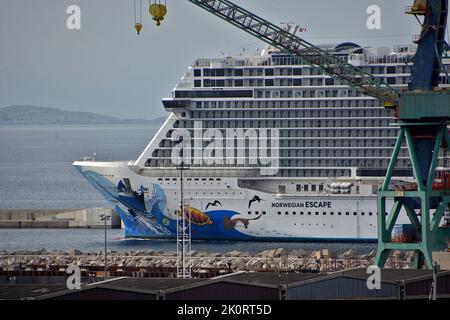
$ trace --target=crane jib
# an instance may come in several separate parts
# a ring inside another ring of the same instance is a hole
[[[392,104],[397,105],[399,98],[399,92],[388,84],[381,80],[353,65],[348,63],[301,38],[233,3],[227,0],[187,0],[190,2],[232,24],[263,41],[279,49],[301,58],[304,63],[310,65],[318,67],[320,70],[332,77],[340,80],[351,87],[361,90],[362,93]]]

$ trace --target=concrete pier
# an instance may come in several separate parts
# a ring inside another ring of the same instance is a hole
[[[108,215],[112,217],[107,223],[107,228],[121,228],[121,223],[120,218],[114,210],[110,208],[89,208],[85,209],[0,209],[0,228],[104,228],[104,222],[100,220],[100,215]]]

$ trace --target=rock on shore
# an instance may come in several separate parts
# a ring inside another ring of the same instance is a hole
[[[359,267],[366,267],[372,265],[376,253],[375,250],[362,254],[357,254],[351,249],[338,255],[328,249],[317,250],[308,252],[302,249],[294,249],[289,252],[283,248],[265,250],[259,253],[252,254],[235,250],[224,254],[193,251],[191,257],[194,272],[210,268],[219,268],[230,271],[280,271],[291,272],[309,270],[329,272]],[[35,251],[0,251],[0,270],[13,270],[60,269],[65,268],[69,265],[74,264],[86,269],[104,266],[104,252],[84,252],[78,249],[73,249],[68,252],[58,251],[49,251],[42,249]],[[176,268],[177,264],[176,251],[159,252],[149,249],[123,252],[107,251],[108,263],[110,269],[135,268]],[[412,260],[412,255],[408,253],[395,252],[387,263],[387,267],[409,268]]]

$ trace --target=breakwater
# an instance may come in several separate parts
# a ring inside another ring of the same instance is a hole
[[[369,266],[374,263],[375,250],[362,254],[357,254],[351,249],[336,255],[328,249],[309,251],[298,249],[288,251],[283,248],[278,248],[263,251],[255,254],[238,251],[231,251],[226,253],[192,252],[192,266],[193,274],[198,277],[208,277],[240,271],[275,272],[316,272],[325,273]],[[104,252],[85,252],[75,249],[67,252],[59,251],[48,251],[44,249],[36,251],[0,251],[0,269],[3,273],[8,272],[22,273],[28,275],[43,273],[50,275],[63,275],[68,265],[78,265],[85,275],[96,275],[103,276],[104,258]],[[175,277],[177,264],[176,251],[135,250],[122,252],[112,251],[107,252],[109,276],[158,277]],[[403,252],[397,251],[389,258],[387,264],[388,268],[410,269],[413,257],[411,252]]]

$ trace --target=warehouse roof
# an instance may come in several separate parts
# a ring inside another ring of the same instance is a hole
[[[44,284],[0,284],[0,300],[11,300],[30,299],[52,293],[61,292],[67,289],[66,285],[59,284],[55,285]]]
[[[403,269],[381,269],[381,281],[383,282],[396,283],[397,281],[414,282],[432,278],[432,270]],[[309,283],[313,282],[333,279],[341,277],[347,278],[360,279],[367,280],[371,273],[367,273],[367,268],[356,268],[348,270],[335,272],[325,275],[321,275],[321,276],[308,279],[301,280],[295,283],[290,283],[289,286],[295,286],[300,285],[304,283]],[[442,270],[438,272],[438,277],[450,275],[450,271]]]
[[[318,273],[286,273],[264,272],[243,272],[241,273],[231,274],[226,276],[222,278],[223,281],[243,284],[247,284],[260,286],[273,287],[277,287],[280,285],[285,285],[291,283],[297,282],[320,277],[321,275]]]

